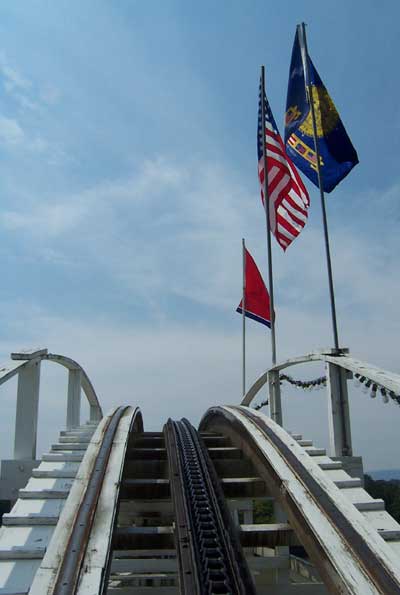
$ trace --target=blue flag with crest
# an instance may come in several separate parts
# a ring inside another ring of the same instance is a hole
[[[314,101],[323,190],[329,194],[336,186],[351,170],[358,162],[358,157],[332,100],[309,56],[307,55],[308,63],[310,90]],[[306,93],[305,75],[300,43],[300,32],[298,27],[292,53],[287,98],[285,125],[285,142],[287,153],[298,168],[319,188],[316,157],[311,112]]]

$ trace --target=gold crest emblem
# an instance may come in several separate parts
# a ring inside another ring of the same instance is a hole
[[[339,119],[339,115],[334,104],[325,87],[321,87],[311,86],[310,88],[314,104],[316,121],[317,133],[318,137],[323,137],[330,133],[336,126]],[[311,109],[306,118],[299,128],[302,133],[313,138],[313,130],[311,113]]]

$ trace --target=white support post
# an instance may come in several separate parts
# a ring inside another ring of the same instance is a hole
[[[18,375],[17,401],[16,412],[14,454],[14,459],[19,460],[35,460],[36,456],[37,429],[40,380],[40,360],[33,360],[21,368]]]
[[[352,446],[349,409],[347,383],[347,371],[340,367],[331,363],[326,363],[327,379],[328,401],[330,445],[330,455],[335,457],[352,456]]]
[[[96,406],[92,405],[90,405],[90,422],[97,422],[101,420],[102,418],[101,410]]]
[[[67,417],[66,424],[67,430],[75,428],[80,425],[81,392],[81,379],[82,375],[80,369],[70,369],[68,379],[68,389],[67,412]]]
[[[270,370],[268,373],[269,397],[270,401],[270,415],[273,421],[282,426],[283,422],[281,399],[280,383],[279,376],[279,371],[274,370]]]

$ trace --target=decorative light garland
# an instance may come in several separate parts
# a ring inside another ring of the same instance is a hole
[[[279,378],[280,380],[280,384],[282,384],[282,381],[286,381],[296,387],[301,388],[305,390],[319,389],[326,385],[326,380],[327,382],[326,375],[309,381],[304,381],[296,380],[289,376],[285,374],[280,374]],[[268,399],[254,406],[254,410],[259,410],[264,406],[269,404]]]
[[[255,410],[259,410],[260,409],[264,406],[269,404],[269,403],[268,399],[264,401],[259,404],[255,405],[254,408]]]
[[[366,394],[370,394],[371,398],[375,398],[379,389],[384,403],[388,403],[390,398],[400,405],[400,395],[396,394],[395,392],[384,387],[369,378],[358,373],[354,373],[354,378],[357,386],[361,386],[362,391]]]
[[[378,391],[380,392],[384,403],[388,403],[390,399],[396,402],[400,407],[400,394],[397,394],[393,391],[388,389],[369,378],[358,373],[354,373],[354,379],[357,385],[361,387],[362,391],[366,394],[370,394],[370,398],[376,398]],[[319,389],[326,385],[327,381],[327,377],[323,376],[313,380],[307,381],[296,380],[286,374],[281,374],[279,377],[281,385],[282,381],[286,381],[294,386],[307,390],[311,390],[316,388]],[[268,399],[256,405],[255,404],[254,409],[258,410],[269,403]]]
[[[308,389],[321,388],[326,385],[327,380],[326,376],[319,377],[313,380],[306,381],[296,380],[286,374],[282,374],[279,376],[281,384],[283,379],[284,380],[296,387],[304,389]]]

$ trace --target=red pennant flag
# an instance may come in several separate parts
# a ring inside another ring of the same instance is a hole
[[[271,322],[270,301],[269,294],[259,271],[250,253],[245,248],[245,316],[257,321],[271,328]],[[236,311],[242,314],[242,299]]]

